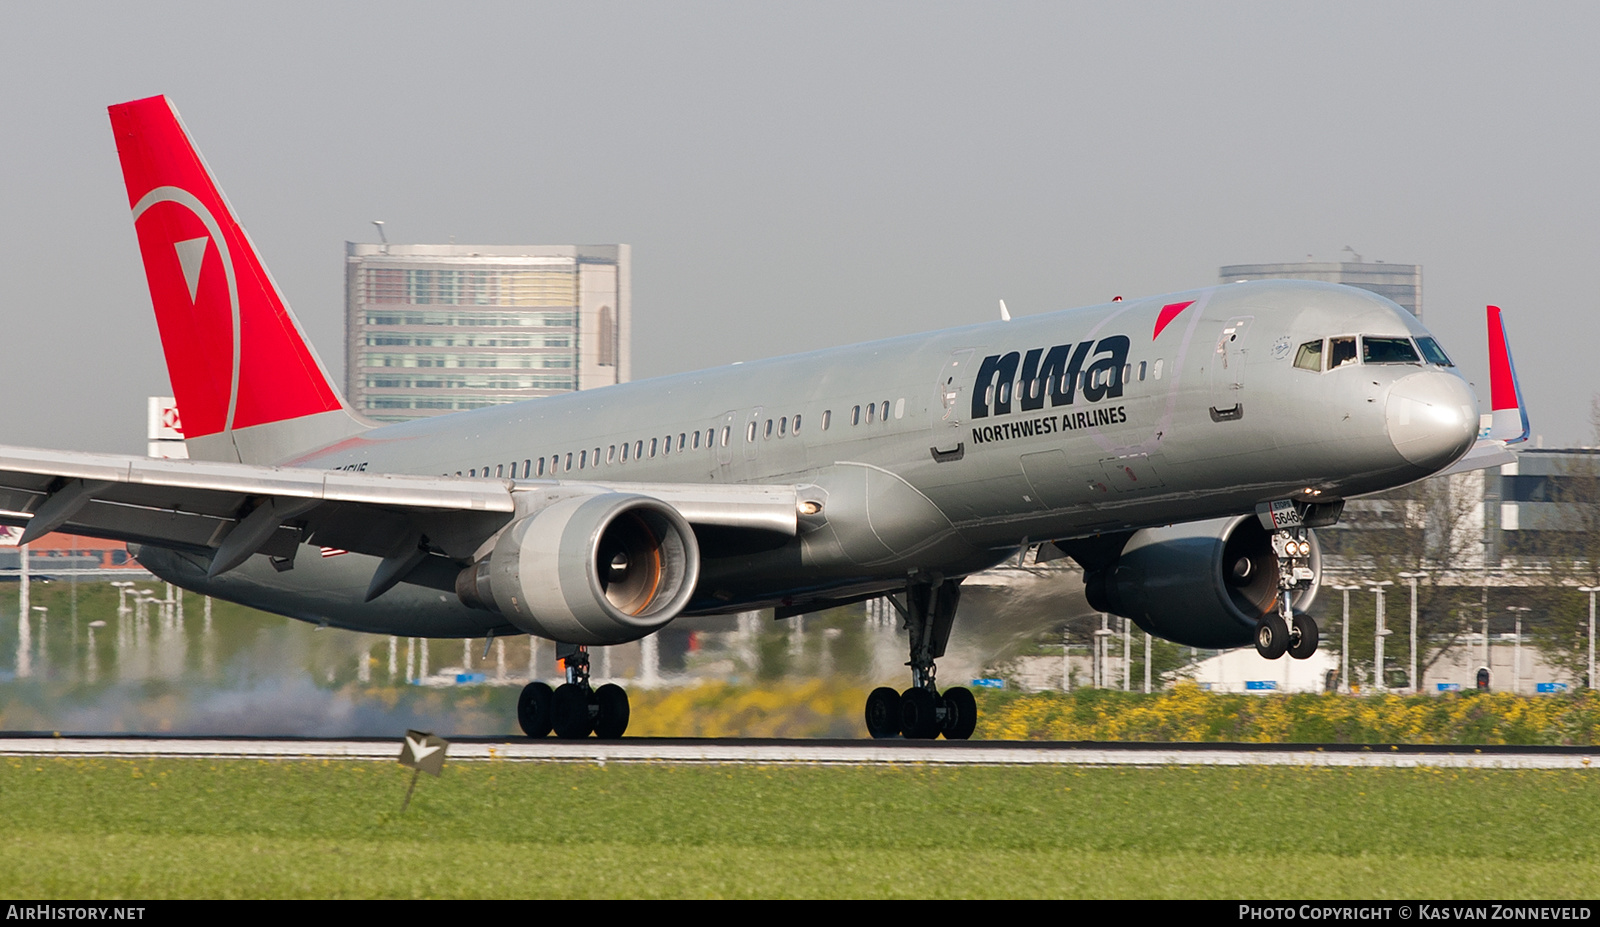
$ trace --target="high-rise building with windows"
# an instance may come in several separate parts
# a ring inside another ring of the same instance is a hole
[[[1238,265],[1223,266],[1219,270],[1219,282],[1226,283],[1250,280],[1281,279],[1311,280],[1348,285],[1370,291],[1393,301],[1420,318],[1422,314],[1422,268],[1418,265],[1358,261],[1352,262],[1300,262]]]
[[[537,246],[374,244],[346,242],[346,392],[353,407],[367,417],[384,422],[400,421],[628,381],[630,377],[631,286],[629,245]]]

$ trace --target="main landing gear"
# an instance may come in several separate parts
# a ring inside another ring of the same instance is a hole
[[[931,579],[914,578],[907,588],[905,606],[889,596],[890,603],[900,612],[910,633],[910,651],[913,686],[901,693],[884,686],[873,691],[867,698],[865,716],[870,735],[876,739],[902,736],[913,739],[934,739],[942,735],[949,740],[966,740],[974,733],[977,717],[976,701],[969,689],[958,687],[946,689],[942,694],[937,690],[935,659],[944,654],[960,595],[959,579],[948,581],[936,576]]]
[[[1292,595],[1297,586],[1314,578],[1307,560],[1311,553],[1311,543],[1299,529],[1276,531],[1271,541],[1278,561],[1279,590],[1275,609],[1262,617],[1257,623],[1255,631],[1255,646],[1259,654],[1266,659],[1279,659],[1286,653],[1293,658],[1304,660],[1315,654],[1319,640],[1318,626],[1309,614],[1292,609]]]
[[[564,667],[567,681],[553,690],[544,682],[533,682],[524,687],[518,699],[518,722],[525,734],[533,738],[542,738],[553,732],[562,739],[580,739],[592,734],[601,739],[621,738],[628,724],[630,711],[626,691],[620,686],[609,684],[591,688],[587,647],[578,645],[557,644],[558,664]]]

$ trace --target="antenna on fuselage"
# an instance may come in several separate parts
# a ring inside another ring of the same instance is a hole
[[[1011,317],[1007,308],[1005,302],[1002,298],[999,302],[1000,317],[1002,321],[1010,321]]]

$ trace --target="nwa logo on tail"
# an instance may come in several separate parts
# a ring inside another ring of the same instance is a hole
[[[1100,340],[1030,349],[1024,355],[1016,351],[985,357],[978,369],[972,391],[971,417],[975,419],[1012,413],[1013,398],[1024,413],[1044,408],[1047,394],[1051,407],[1072,404],[1080,390],[1084,401],[1094,403],[1106,398],[1120,398],[1123,393],[1123,378],[1130,346],[1128,336],[1114,335]],[[1013,383],[1018,396],[1012,396]]]

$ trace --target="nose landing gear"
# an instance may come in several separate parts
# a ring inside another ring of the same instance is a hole
[[[1302,529],[1285,529],[1273,532],[1272,545],[1277,558],[1279,591],[1275,609],[1259,619],[1255,631],[1255,648],[1264,659],[1278,659],[1286,653],[1294,659],[1306,660],[1316,652],[1319,639],[1318,627],[1311,615],[1292,609],[1292,594],[1304,584],[1312,581],[1316,575],[1308,563],[1312,548]]]

